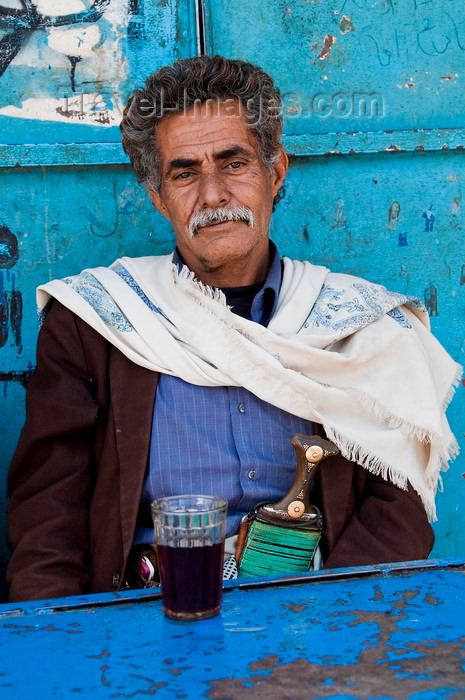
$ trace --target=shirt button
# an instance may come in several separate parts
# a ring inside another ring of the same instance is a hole
[[[255,478],[255,474],[256,474],[255,470],[249,470],[248,474],[248,478],[251,480],[254,480]]]
[[[112,581],[113,585],[113,587],[117,588],[119,586],[121,575],[120,577],[120,572],[114,572]]]
[[[239,403],[238,408],[239,412],[244,413],[245,413],[245,404],[246,403],[243,402]]]

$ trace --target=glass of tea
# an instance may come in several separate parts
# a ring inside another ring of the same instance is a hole
[[[179,620],[198,620],[212,617],[220,612],[222,595],[222,577],[227,506],[227,501],[220,497],[203,495],[182,495],[158,499],[151,504],[155,533],[157,558],[160,575],[163,605],[163,611],[168,617]]]

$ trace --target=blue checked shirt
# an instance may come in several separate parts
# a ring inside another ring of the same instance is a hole
[[[295,433],[313,434],[313,424],[270,405],[242,387],[206,387],[193,385],[175,377],[160,375],[154,408],[148,474],[144,483],[138,524],[134,543],[153,542],[153,531],[150,513],[150,502],[156,498],[173,495],[197,493],[223,496],[228,502],[227,537],[237,532],[241,518],[260,502],[275,502],[281,499],[293,483],[296,465],[295,452],[289,441]],[[280,257],[275,246],[271,244],[274,256],[266,281],[259,291],[253,295],[255,284],[249,290],[252,295],[245,305],[243,293],[234,311],[266,326],[276,308],[282,273]],[[237,299],[235,290],[225,290],[227,302],[234,307]],[[182,263],[175,252],[174,262]]]

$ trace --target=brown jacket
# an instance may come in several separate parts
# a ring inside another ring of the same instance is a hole
[[[39,336],[36,370],[31,380],[27,396],[27,418],[9,474],[9,537],[12,553],[8,574],[11,601],[59,597],[91,592],[114,591],[120,587],[133,538],[142,486],[146,471],[152,418],[158,375],[131,362],[97,333],[58,302],[54,302]],[[433,544],[434,537],[419,499],[412,489],[405,492],[341,457],[327,459],[322,465],[316,487],[325,523],[322,549],[326,568],[427,558]]]

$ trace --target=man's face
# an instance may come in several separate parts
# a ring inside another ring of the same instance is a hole
[[[175,231],[177,246],[185,262],[203,282],[217,286],[239,286],[265,279],[269,262],[268,234],[273,200],[284,180],[287,168],[287,157],[283,151],[275,168],[270,172],[263,163],[255,137],[236,107],[234,113],[208,109],[203,104],[201,112],[173,115],[164,119],[157,127],[157,140],[161,158],[161,187],[159,193],[149,192],[154,205],[171,223]],[[253,225],[244,220],[235,220],[207,223],[190,232],[189,225],[194,215],[221,207],[230,210],[240,207],[249,209],[253,217]]]

